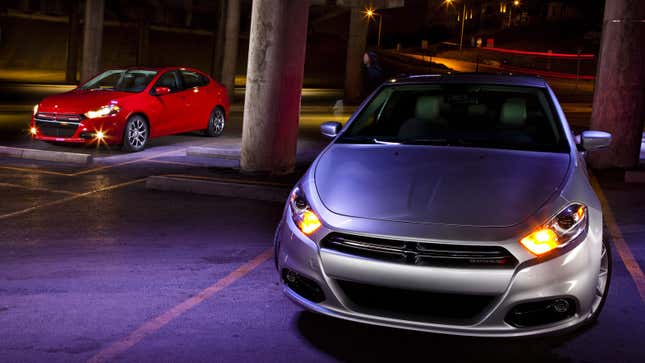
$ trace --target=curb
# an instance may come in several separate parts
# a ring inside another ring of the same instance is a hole
[[[240,151],[239,147],[228,148],[218,147],[198,147],[188,147],[186,150],[186,156],[205,157],[222,159],[231,160],[240,160],[241,151]]]
[[[0,156],[24,159],[59,162],[78,164],[86,165],[92,163],[94,157],[90,154],[86,154],[56,151],[32,149],[0,146]]]
[[[282,203],[286,201],[291,188],[285,184],[266,183],[227,179],[205,178],[201,178],[185,176],[151,176],[146,179],[146,189],[152,190],[182,192],[206,195],[240,198]]]

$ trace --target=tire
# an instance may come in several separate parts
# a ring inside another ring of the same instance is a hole
[[[603,238],[603,251],[601,254],[601,261],[600,270],[598,276],[598,283],[596,293],[597,298],[594,301],[591,314],[586,321],[587,325],[592,325],[597,321],[607,299],[611,280],[612,268],[612,255],[610,245],[606,238]],[[603,273],[606,274],[606,279],[601,292],[599,288],[600,282],[600,278]],[[602,294],[602,296],[598,296],[598,292]]]
[[[122,150],[126,152],[135,152],[142,151],[145,147],[149,138],[150,133],[148,124],[144,117],[136,115],[129,118],[124,130]]]
[[[204,134],[210,137],[217,137],[223,134],[225,126],[226,120],[226,116],[224,111],[221,107],[217,106],[210,114],[208,122],[208,126],[206,130],[204,130]]]

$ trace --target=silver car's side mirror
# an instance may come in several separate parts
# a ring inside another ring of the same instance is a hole
[[[603,149],[609,147],[611,142],[612,138],[611,134],[603,131],[588,130],[582,132],[578,139],[581,147],[586,151],[591,151]]]
[[[332,121],[328,121],[330,122],[325,122],[321,124],[320,128],[322,135],[327,136],[325,137],[333,138],[337,136],[340,132],[342,128],[342,124],[338,122]]]

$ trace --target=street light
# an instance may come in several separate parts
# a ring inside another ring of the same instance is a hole
[[[512,19],[512,11],[513,7],[510,7],[509,10],[509,14],[508,25],[509,29],[511,27]],[[513,6],[517,7],[520,5],[520,1],[518,0],[514,0],[513,2]]]
[[[466,12],[466,5],[465,1],[464,1],[462,14],[461,17],[460,37],[459,46],[459,51],[461,52],[463,48],[463,40],[465,24]],[[444,0],[444,4],[448,5],[452,5],[454,1],[455,0]]]
[[[364,13],[369,20],[373,19],[374,17],[378,17],[379,20],[378,27],[377,48],[380,48],[381,41],[382,23],[382,15],[375,12],[375,10],[371,8],[367,8]]]

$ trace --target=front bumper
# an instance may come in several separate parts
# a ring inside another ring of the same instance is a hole
[[[40,117],[38,114],[32,117],[30,128],[35,130],[31,137],[36,140],[69,143],[84,144],[97,143],[118,144],[122,142],[123,126],[123,121],[119,115],[105,117],[93,119],[88,119],[81,115],[67,114],[56,116]],[[105,136],[101,141],[96,137],[98,131],[104,132]]]
[[[513,269],[471,269],[404,265],[345,254],[320,248],[319,244],[300,232],[286,213],[276,232],[276,266],[279,271],[291,270],[315,282],[324,293],[324,300],[317,303],[306,298],[289,287],[281,280],[284,293],[295,302],[309,310],[339,318],[371,324],[430,332],[460,335],[512,337],[542,334],[569,329],[584,322],[590,315],[597,274],[601,240],[597,233],[590,233],[573,249],[561,255],[539,263],[523,260]],[[460,320],[448,319],[438,316],[420,318],[416,315],[399,314],[367,308],[348,296],[341,285],[344,281],[394,288],[410,289],[445,294],[461,294],[472,296],[491,296],[490,302],[470,319]],[[529,327],[517,327],[510,324],[505,319],[511,310],[521,304],[558,298],[565,298],[575,302],[575,313],[565,319],[552,323]]]

